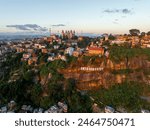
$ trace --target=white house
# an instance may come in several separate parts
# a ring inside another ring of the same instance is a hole
[[[74,48],[72,47],[68,47],[65,51],[65,53],[70,55],[71,57],[74,51]]]
[[[105,109],[105,113],[114,113],[115,111],[115,109],[109,106],[106,106]]]

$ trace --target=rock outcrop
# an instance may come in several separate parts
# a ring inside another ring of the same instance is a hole
[[[66,79],[72,78],[76,80],[78,89],[85,90],[97,89],[102,86],[106,88],[108,88],[114,84],[119,83],[121,83],[126,80],[132,81],[136,81],[140,82],[149,83],[150,79],[149,73],[145,74],[146,71],[150,69],[150,61],[149,61],[144,57],[134,57],[134,58],[127,60],[129,61],[123,60],[125,61],[120,61],[120,63],[116,63],[112,61],[109,59],[106,61],[99,64],[93,65],[95,66],[91,65],[83,66],[86,67],[100,67],[104,69],[101,71],[90,71],[92,70],[86,71],[82,71],[79,69],[81,66],[70,67],[66,69],[60,70],[60,73],[62,73]],[[127,71],[130,70],[129,72]]]

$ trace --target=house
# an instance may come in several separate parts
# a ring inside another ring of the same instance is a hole
[[[54,34],[53,34],[49,37],[53,39],[53,40],[57,40],[58,38],[58,36]]]
[[[150,44],[149,45],[148,43],[147,48],[150,48]]]
[[[102,112],[99,106],[97,106],[99,105],[95,103],[92,105],[92,109],[94,113],[98,113]]]
[[[101,47],[88,47],[87,49],[89,54],[94,55],[103,55],[104,53],[104,49]]]
[[[114,113],[115,111],[115,109],[109,106],[106,106],[105,109],[105,113]]]
[[[38,59],[38,57],[32,57],[33,62],[36,63],[37,63]]]
[[[117,40],[113,40],[112,42],[111,40],[111,44],[115,44],[120,45],[124,44],[126,41]]]
[[[44,48],[42,49],[42,53],[47,54],[48,53],[48,49]]]
[[[105,41],[107,41],[109,37],[108,34],[104,33],[106,34],[103,34],[103,38],[104,36]]]
[[[11,110],[15,108],[16,106],[16,102],[12,100],[12,102],[11,100],[8,104],[8,108]]]
[[[33,58],[29,58],[28,61],[28,65],[30,65],[34,63],[32,59]]]
[[[29,53],[24,53],[23,56],[24,59],[29,59],[31,56],[31,54]]]
[[[5,106],[0,108],[0,113],[6,113],[7,111],[7,107]]]
[[[55,105],[53,106],[52,106],[46,111],[44,112],[47,113],[58,113],[59,112],[59,108]]]
[[[108,59],[109,55],[109,51],[105,51],[105,54],[104,54]]]
[[[54,58],[54,57],[55,56],[49,56],[47,60],[48,62],[56,60]]]
[[[28,113],[26,112],[31,113],[32,113],[34,109],[33,108],[31,105],[22,105],[21,109],[21,113]]]
[[[59,45],[54,45],[53,47],[55,48],[53,49],[57,49],[61,46]]]
[[[39,108],[37,113],[43,113],[44,109],[43,108]]]
[[[34,46],[34,48],[38,48],[36,49],[40,48],[41,45],[37,43],[35,43]]]
[[[83,53],[79,50],[75,50],[77,51],[73,51],[73,56],[77,57]]]
[[[24,48],[17,47],[16,50],[18,53],[24,52]]]
[[[35,65],[37,63],[38,59],[38,57],[30,57],[28,60],[28,65],[30,65],[34,63]]]
[[[28,105],[26,109],[28,111],[26,112],[32,113],[33,111],[33,107],[30,105]]]
[[[73,46],[77,46],[79,44],[76,42],[72,42],[71,45]]]
[[[79,36],[78,39],[78,41],[82,41],[84,38],[85,37]]]
[[[26,111],[28,106],[26,105],[22,105],[21,110],[22,110]]]
[[[37,108],[33,110],[33,113],[38,113],[39,112],[38,108]]]
[[[150,113],[150,111],[148,110],[143,109],[142,108],[141,113]]]
[[[63,61],[66,61],[67,60],[65,56],[64,55],[59,58]]]
[[[71,56],[72,56],[74,49],[73,47],[68,47],[65,51],[65,53],[70,55]]]
[[[67,104],[60,102],[58,102],[58,105],[61,109],[62,107],[63,112],[66,113],[68,112],[68,108]]]
[[[53,39],[52,37],[45,37],[44,40],[50,43],[54,40]]]
[[[140,44],[140,40],[138,36],[132,36],[132,46],[134,47],[136,45]]]
[[[39,49],[43,49],[46,48],[46,45],[43,45],[39,44]]]
[[[33,53],[34,51],[34,49],[30,48],[25,50],[29,53]]]
[[[25,48],[30,48],[32,46],[29,44],[25,44]]]
[[[56,59],[61,59],[62,61],[66,61],[67,60],[65,56],[60,54],[59,53]]]

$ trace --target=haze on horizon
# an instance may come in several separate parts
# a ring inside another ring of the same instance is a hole
[[[70,0],[0,0],[0,33],[44,33],[48,32],[49,28],[51,28],[52,32],[57,32],[63,30],[76,30],[79,34],[80,32],[85,33],[114,33],[112,34],[128,33],[128,30],[134,28],[140,29],[142,31],[146,32],[150,31],[150,13],[149,15],[150,10],[149,6],[150,2],[149,0],[74,0],[76,1]]]

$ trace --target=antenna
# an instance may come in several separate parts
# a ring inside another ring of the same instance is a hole
[[[51,37],[51,28],[49,28],[49,31]]]
[[[83,34],[83,30],[81,30],[81,37]]]

